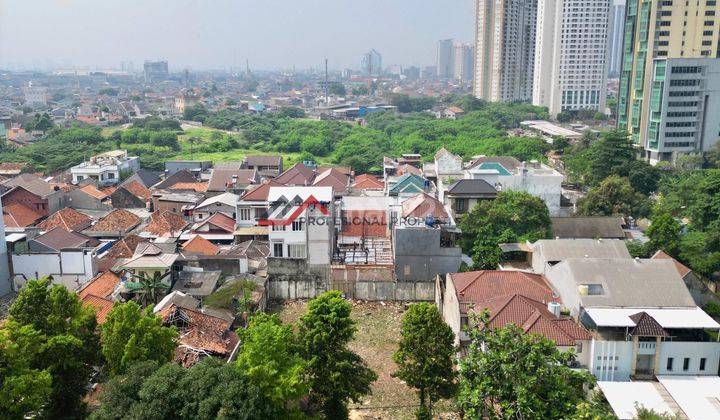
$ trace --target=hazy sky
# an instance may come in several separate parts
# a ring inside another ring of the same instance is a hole
[[[254,69],[299,68],[318,67],[327,56],[333,69],[358,68],[361,54],[373,47],[383,55],[383,64],[428,65],[434,63],[436,41],[447,37],[470,43],[474,35],[474,0],[16,0],[0,0],[0,66],[45,67],[63,65],[98,67],[119,67],[122,61],[132,61],[137,70],[144,59],[167,58],[172,71],[188,67],[195,69],[220,69],[244,64],[246,57]]]

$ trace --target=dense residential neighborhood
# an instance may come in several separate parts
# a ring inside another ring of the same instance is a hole
[[[163,0],[144,4],[140,14],[125,2],[105,2],[102,8],[81,8],[77,2],[16,2],[0,9],[0,419],[420,419],[707,420],[720,418],[720,25],[717,1],[589,0],[582,2],[460,0],[454,3],[400,0],[374,7],[369,3],[311,4],[303,0],[234,4],[179,4]]]

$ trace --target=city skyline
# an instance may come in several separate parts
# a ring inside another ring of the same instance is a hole
[[[11,0],[0,4],[0,68],[45,70],[64,67],[105,68],[120,68],[122,63],[132,62],[137,72],[145,60],[167,60],[172,73],[188,68],[198,70],[218,70],[245,67],[246,59],[254,70],[268,70],[320,68],[328,57],[331,69],[359,68],[362,55],[373,48],[380,52],[386,64],[425,66],[435,63],[437,39],[454,38],[465,43],[474,38],[474,0],[460,0],[450,9],[441,2],[400,0],[390,3],[374,0],[358,4],[347,2],[328,3],[317,0],[279,0],[269,4],[222,0],[211,9],[194,0],[181,0],[171,3],[161,1],[148,3],[137,0],[104,3],[101,9],[88,0],[50,0],[40,12],[34,4]],[[28,31],[25,16],[33,15],[33,31]],[[64,43],[52,43],[50,39],[63,39]],[[339,37],[344,39],[342,43],[335,42]]]

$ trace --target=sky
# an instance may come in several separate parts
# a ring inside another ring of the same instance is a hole
[[[469,43],[474,39],[474,0],[0,0],[0,67],[45,69],[54,67],[119,68],[122,62],[133,62],[134,69],[140,69],[145,59],[166,59],[172,71],[218,69],[244,67],[247,58],[251,68],[259,70],[319,68],[327,57],[331,69],[359,68],[361,55],[373,47],[383,55],[383,66],[393,64],[425,66],[434,64],[437,40],[450,38]]]

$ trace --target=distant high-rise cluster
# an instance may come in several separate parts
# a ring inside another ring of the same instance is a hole
[[[145,61],[143,66],[144,72],[145,81],[148,83],[152,83],[168,79],[169,74],[168,69],[168,65],[167,61]]]
[[[449,80],[455,80],[461,82],[465,82],[472,81],[473,76],[474,58],[474,47],[469,44],[457,43],[452,39],[447,39],[438,41],[437,48],[436,70],[438,79]]]
[[[374,49],[371,49],[370,51],[363,55],[361,62],[361,68],[364,75],[373,76],[379,76],[382,71],[382,58],[381,54]]]

